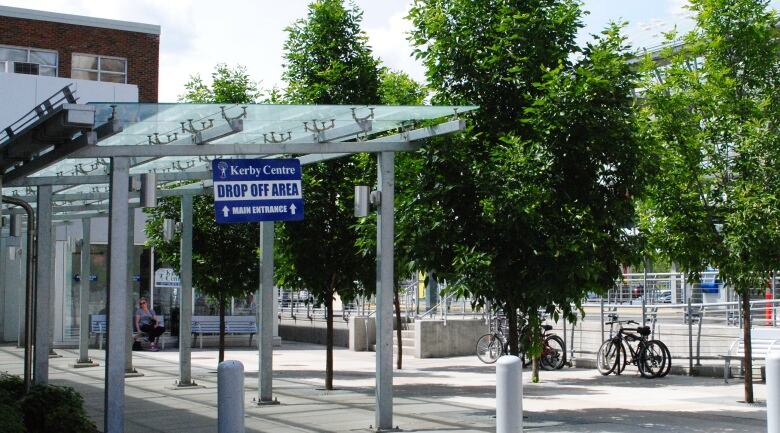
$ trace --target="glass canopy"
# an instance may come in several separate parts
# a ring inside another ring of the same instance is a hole
[[[99,141],[97,146],[174,146],[194,144],[194,134],[200,132],[203,137],[214,132],[216,138],[207,142],[211,145],[230,144],[248,144],[269,145],[293,142],[316,142],[330,131],[341,131],[331,141],[366,141],[366,150],[370,152],[371,140],[399,131],[442,122],[478,108],[474,106],[392,106],[229,104],[194,104],[176,103],[162,104],[140,103],[92,103],[96,110],[95,127],[108,123],[113,116],[122,126],[122,132]],[[211,159],[220,155],[194,157],[190,156],[138,157],[132,159],[131,174],[148,173],[170,173],[170,177],[176,177],[176,173],[209,171]],[[29,177],[51,177],[105,175],[109,174],[110,160],[101,158],[63,159],[39,171]],[[77,194],[104,193],[108,191],[108,184],[74,182],[70,184],[58,182],[62,186],[54,188],[57,193]],[[5,194],[25,196],[34,193],[29,187],[5,188]],[[71,204],[101,203],[101,198],[82,200],[68,200]],[[275,157],[266,153],[244,155],[248,157]],[[244,127],[231,129],[239,118]],[[366,132],[363,127],[369,120],[371,128]],[[226,131],[216,135],[217,130]]]

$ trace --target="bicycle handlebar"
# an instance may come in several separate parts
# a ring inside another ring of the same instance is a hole
[[[613,321],[605,322],[606,325],[619,324],[634,324],[639,325],[639,323],[632,320],[627,320],[619,321],[621,320],[617,320]]]

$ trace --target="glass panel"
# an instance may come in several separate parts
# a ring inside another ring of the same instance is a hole
[[[97,56],[86,55],[78,54],[73,54],[72,59],[72,68],[81,69],[85,69],[98,70],[98,60]]]
[[[100,75],[100,81],[106,82],[121,83],[125,83],[125,74],[115,74],[111,73],[101,72]]]
[[[39,73],[40,75],[56,77],[57,75],[57,71],[55,67],[47,67],[41,66],[39,69]]]
[[[124,73],[125,71],[126,60],[120,59],[104,58],[100,58],[100,71],[106,71]]]
[[[0,61],[8,60],[12,61],[25,62],[27,61],[27,50],[23,49],[8,48],[4,47],[0,47]]]
[[[37,63],[42,65],[55,66],[57,65],[57,53],[50,52],[46,51],[42,51],[30,50],[30,62]]]
[[[77,70],[72,70],[71,78],[76,79],[81,79],[85,80],[98,81],[98,72],[89,71]]]

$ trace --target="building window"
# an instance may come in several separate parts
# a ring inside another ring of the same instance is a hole
[[[57,76],[58,56],[57,51],[44,50],[32,48],[18,47],[0,45],[0,72],[15,72],[33,74],[37,71],[37,75],[53,76]]]
[[[78,79],[97,81],[120,83],[126,83],[127,69],[127,60],[122,58],[83,54],[73,54],[72,59],[72,67],[71,78]]]

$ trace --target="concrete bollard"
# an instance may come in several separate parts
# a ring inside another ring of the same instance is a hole
[[[218,367],[218,433],[245,433],[244,416],[244,368],[241,362],[233,360],[229,360],[220,363]]]
[[[766,406],[767,420],[767,433],[780,433],[780,351],[774,350],[767,355],[766,362],[766,378],[767,400]]]
[[[506,355],[498,359],[496,369],[496,433],[521,433],[523,416],[522,405],[522,363],[519,357],[510,355]]]

